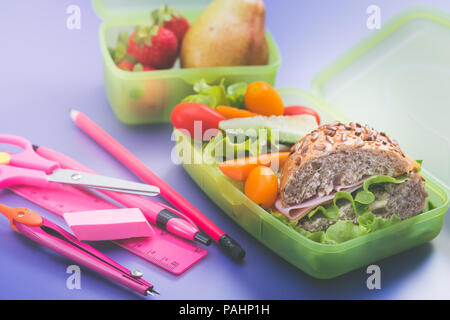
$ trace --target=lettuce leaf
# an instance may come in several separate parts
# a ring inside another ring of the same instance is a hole
[[[288,218],[280,214],[273,214],[270,209],[268,211],[271,215],[273,217],[284,224],[293,229],[307,238],[313,241],[318,242],[322,242],[324,238],[325,234],[324,232],[316,232],[312,233],[305,230],[299,227],[297,227],[297,221],[291,222],[290,222]]]
[[[203,154],[203,158],[204,162],[210,165],[228,160],[263,154],[271,152],[278,152],[280,147],[278,143],[272,141],[263,135],[257,137],[253,137],[237,134],[226,134],[219,132],[216,136],[204,145]]]
[[[358,237],[370,232],[363,226],[359,225],[355,225],[352,221],[348,220],[339,220],[328,228],[325,233],[323,241],[327,244],[336,244],[344,242]]]
[[[400,177],[396,178],[389,176],[381,175],[373,176],[364,181],[363,188],[357,192],[355,199],[356,202],[367,205],[375,201],[375,196],[370,190],[369,192],[369,187],[375,184],[384,183],[388,183],[401,184],[409,179],[405,177]]]
[[[277,214],[271,214],[271,216],[294,230],[303,236],[315,242],[332,245],[342,243],[349,240],[383,229],[401,221],[401,219],[395,214],[388,219],[375,216],[372,212],[367,212],[359,217],[357,226],[350,220],[339,220],[325,231],[310,232],[297,225],[297,221],[291,222],[284,216]]]
[[[371,232],[367,228],[361,225],[355,225],[352,221],[348,220],[340,220],[328,228],[325,232],[321,231],[315,232],[310,232],[298,226],[297,225],[297,221],[291,222],[285,217],[279,214],[271,214],[271,216],[294,230],[303,236],[315,242],[326,244],[336,244],[341,243],[368,233]]]
[[[248,84],[244,82],[240,82],[229,85],[226,91],[228,100],[230,106],[243,109],[245,108],[245,101],[244,99]]]
[[[366,213],[359,217],[358,217],[357,221],[359,225],[364,227],[370,232],[376,231],[387,227],[391,225],[401,221],[400,217],[398,215],[394,214],[388,219],[376,216],[371,212],[366,212]]]
[[[426,203],[426,207],[425,208],[422,212],[423,214],[423,212],[427,212],[436,208],[436,207],[432,201],[430,200],[432,199],[427,199]]]
[[[220,81],[219,85],[208,85],[204,79],[202,79],[194,84],[193,89],[197,94],[191,95],[184,98],[181,102],[197,102],[205,104],[211,107],[211,108],[215,108],[220,105],[229,105],[227,96],[224,84],[224,78]]]
[[[210,106],[212,106],[216,104],[216,98],[213,96],[206,95],[200,94],[193,94],[195,95],[190,95],[186,97],[181,101],[184,102],[195,102],[204,104]]]
[[[399,184],[407,181],[406,177],[393,178],[393,177],[380,175],[371,177],[364,182],[363,187],[356,192],[355,199],[351,193],[342,191],[335,194],[332,203],[325,205],[316,208],[308,214],[310,220],[315,214],[320,213],[325,217],[329,219],[339,219],[340,210],[337,201],[342,200],[350,202],[357,218],[357,225],[350,220],[339,220],[332,224],[324,233],[322,231],[311,233],[298,226],[298,222],[291,222],[286,217],[275,214],[270,214],[284,224],[292,228],[297,232],[311,240],[319,243],[332,245],[344,242],[378,230],[381,230],[401,221],[400,217],[394,213],[390,218],[384,218],[376,215],[369,211],[369,206],[375,199],[375,195],[368,189],[373,185],[381,183],[394,183]],[[428,199],[426,211],[434,206]]]
[[[322,231],[320,231],[312,233],[303,229],[299,227],[297,227],[293,229],[295,230],[302,235],[307,238],[313,241],[321,243],[325,243],[325,233]]]
[[[225,84],[225,79],[222,79],[218,85],[210,85],[203,79],[194,83],[193,88],[195,93],[184,98],[181,102],[196,102],[205,104],[215,109],[218,105],[230,106],[243,109],[245,108],[245,99],[244,99],[248,84],[244,82],[239,82],[229,85],[226,89]]]
[[[284,224],[294,229],[297,224],[297,222],[296,221],[292,222],[290,222],[288,218],[280,214],[275,214],[271,213],[271,214],[274,218],[278,220]]]
[[[324,206],[320,206],[313,210],[308,214],[308,218],[310,219],[318,212],[322,213],[326,218],[331,219],[335,219],[339,217],[339,208],[337,204],[337,200],[346,200],[350,202],[356,215],[359,216],[368,211],[369,207],[368,205],[359,203],[354,200],[352,195],[348,192],[341,191],[336,193],[334,196],[332,205]]]

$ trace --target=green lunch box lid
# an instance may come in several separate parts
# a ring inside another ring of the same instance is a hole
[[[316,75],[312,82],[311,92],[318,100],[321,107],[329,110],[340,119],[368,124],[380,131],[384,131],[397,140],[404,151],[414,159],[423,161],[423,167],[449,187],[450,181],[450,14],[428,7],[414,7],[399,14],[354,47],[342,55]]]
[[[149,17],[149,13],[163,4],[166,4],[184,12],[191,10],[200,9],[206,7],[210,0],[165,0],[164,2],[153,0],[92,0],[92,4],[95,11],[100,18],[105,21],[111,19],[118,19],[122,18],[129,19],[140,19]]]

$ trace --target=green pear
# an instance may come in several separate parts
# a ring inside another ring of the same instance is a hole
[[[262,0],[213,0],[189,29],[183,40],[180,57],[182,68],[193,68],[227,66],[262,65],[267,64],[269,57],[267,41],[265,35],[265,8]]]

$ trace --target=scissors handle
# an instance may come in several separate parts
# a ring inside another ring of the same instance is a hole
[[[9,164],[13,166],[37,170],[43,171],[48,174],[52,173],[55,169],[59,168],[59,164],[57,162],[46,159],[40,156],[35,152],[31,143],[26,139],[18,136],[6,134],[0,134],[0,143],[12,145],[19,147],[24,150],[21,152],[16,154],[12,154],[10,159]]]
[[[0,189],[3,188],[15,185],[26,185],[39,187],[43,187],[48,184],[48,180],[46,174],[42,171],[23,168],[6,165],[0,165]]]

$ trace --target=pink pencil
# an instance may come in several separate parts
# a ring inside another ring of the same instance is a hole
[[[75,110],[71,110],[70,115],[75,124],[95,141],[112,154],[117,159],[146,183],[159,187],[161,195],[178,209],[191,219],[211,237],[228,255],[237,260],[244,259],[245,252],[238,243],[211,221],[171,187],[154,173],[142,162],[117,141],[84,114]]]

